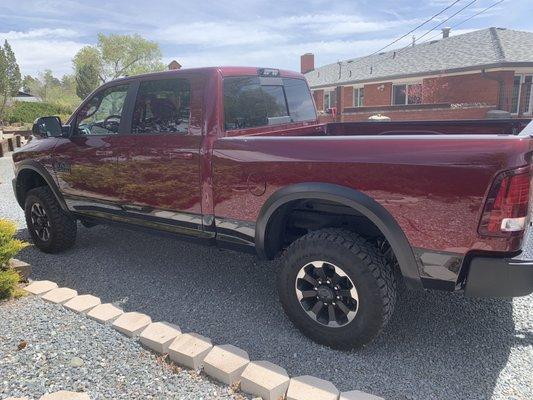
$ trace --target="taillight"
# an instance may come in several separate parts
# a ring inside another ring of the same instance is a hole
[[[487,198],[479,227],[479,233],[483,235],[496,236],[508,236],[521,233],[525,229],[528,218],[530,183],[530,167],[526,167],[504,172],[496,177]]]

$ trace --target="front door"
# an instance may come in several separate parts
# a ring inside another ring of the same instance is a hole
[[[101,213],[119,208],[120,196],[116,179],[118,157],[126,151],[126,143],[120,134],[126,129],[128,124],[124,116],[130,84],[119,84],[117,85],[104,87],[85,102],[72,121],[72,132],[70,138],[60,138],[54,152],[54,168],[60,188],[70,209],[77,212],[105,216]]]
[[[123,207],[132,217],[137,219],[137,223],[188,235],[205,236],[202,231],[200,168],[200,148],[202,140],[201,123],[201,88],[193,89],[193,81],[185,75],[173,74],[170,78],[146,79],[140,81],[132,114],[131,133],[123,136],[129,141],[130,145],[127,157],[118,160],[118,187]]]

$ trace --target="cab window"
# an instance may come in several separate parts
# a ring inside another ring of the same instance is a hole
[[[265,79],[262,81],[260,77],[229,77],[224,79],[224,124],[225,130],[231,130],[256,127],[286,123],[316,120],[316,115],[313,101],[306,83],[304,80],[292,78]]]
[[[120,125],[122,118],[122,113],[126,99],[129,85],[120,85],[107,88],[95,94],[83,107],[78,114],[76,119],[75,134],[80,135],[103,135],[118,134]]]
[[[135,104],[132,123],[132,132],[135,134],[151,134],[168,133],[187,134],[189,130],[190,108],[190,86],[188,80],[180,78],[175,79],[168,79],[148,81],[141,82]]]

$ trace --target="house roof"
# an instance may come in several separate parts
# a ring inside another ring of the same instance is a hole
[[[405,77],[416,76],[483,68],[509,65],[518,66],[533,66],[533,32],[519,31],[509,29],[492,27],[489,28],[438,40],[431,41],[402,49],[393,50],[373,55],[339,62],[323,66],[305,74],[310,86],[314,87],[331,86]]]

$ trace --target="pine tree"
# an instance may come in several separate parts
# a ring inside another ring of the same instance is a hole
[[[99,83],[99,77],[98,70],[91,64],[83,64],[76,68],[75,76],[76,84],[76,94],[82,99],[86,98],[92,91],[98,87]]]
[[[21,85],[21,77],[20,70],[13,52],[9,43],[5,40],[3,48],[0,45],[0,119],[2,118],[8,99],[18,93]]]
[[[10,96],[16,96],[21,86],[21,75],[19,67],[17,63],[15,55],[9,43],[5,39],[4,46],[4,50],[7,66],[7,70],[6,70],[9,83]]]

